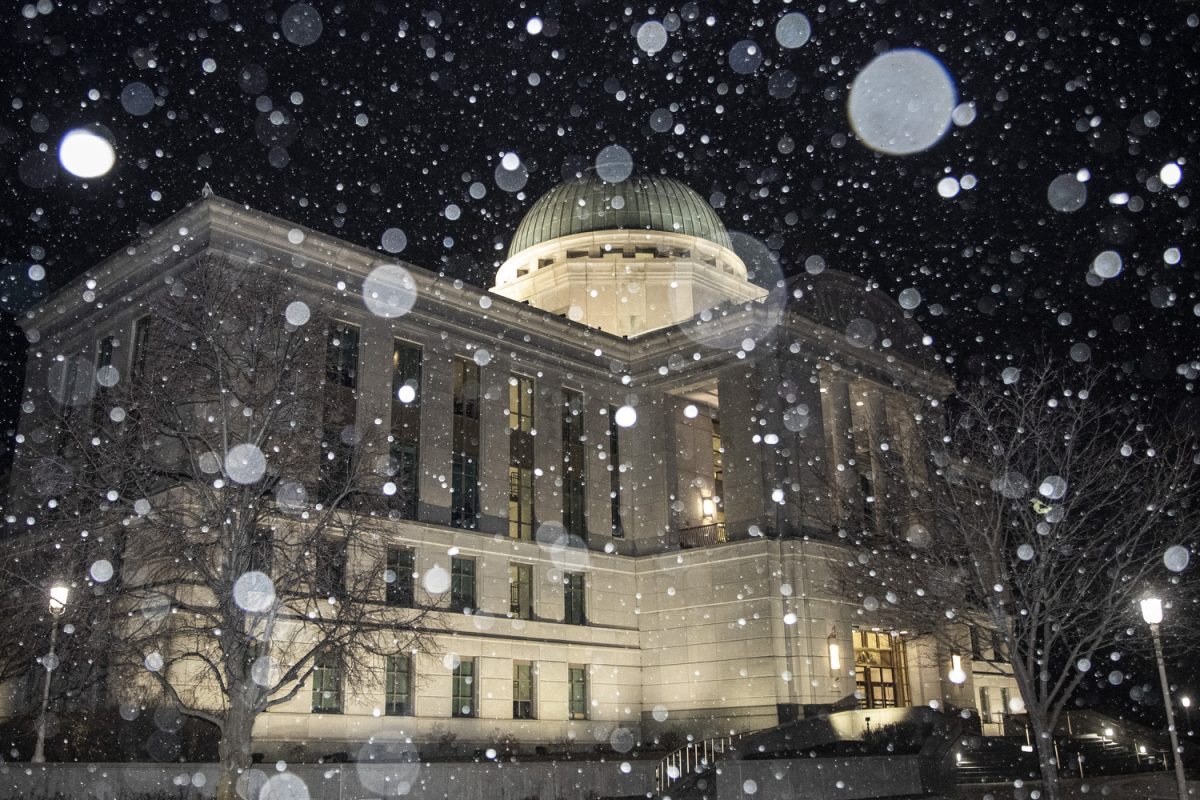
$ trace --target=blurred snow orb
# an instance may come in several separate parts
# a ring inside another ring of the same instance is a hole
[[[635,742],[635,737],[632,731],[623,727],[618,727],[612,733],[609,738],[609,742],[613,749],[620,753],[626,753],[633,749]]]
[[[951,115],[952,121],[956,126],[963,127],[970,125],[975,120],[977,112],[976,107],[974,102],[965,102],[960,104],[955,107]]]
[[[1101,278],[1108,279],[1114,278],[1122,272],[1123,264],[1120,254],[1115,251],[1107,250],[1098,254],[1095,258],[1092,264],[1092,271]]]
[[[423,580],[423,585],[426,591],[431,594],[442,594],[449,590],[450,586],[450,575],[448,571],[439,565],[435,565],[424,573]]]
[[[1170,571],[1178,573],[1183,571],[1187,567],[1190,560],[1190,553],[1187,547],[1180,545],[1175,545],[1168,548],[1165,552],[1163,558],[1165,567]]]
[[[384,250],[389,253],[394,254],[402,252],[405,248],[407,244],[407,240],[406,235],[403,230],[393,227],[384,231],[381,238],[381,245]]]
[[[801,47],[809,41],[811,34],[811,23],[804,14],[797,12],[791,12],[786,14],[777,21],[775,28],[775,37],[780,46],[789,49],[795,49]]]
[[[120,102],[124,110],[132,116],[143,116],[150,113],[154,109],[155,99],[154,94],[150,87],[141,82],[131,82],[124,87],[120,95]]]
[[[655,706],[652,711],[652,717],[657,722],[665,722],[668,717],[668,710],[666,706],[660,704]]]
[[[1049,476],[1042,481],[1038,488],[1038,493],[1043,497],[1052,500],[1061,500],[1065,495],[1067,491],[1067,481],[1059,476]]]
[[[249,571],[239,576],[235,582],[233,589],[233,597],[239,607],[250,613],[264,613],[272,607],[275,601],[275,592],[272,580],[265,573],[258,571]]]
[[[628,178],[633,172],[633,159],[628,150],[618,144],[611,144],[602,149],[595,159],[595,166],[597,174],[605,181],[611,183],[618,183]]]
[[[744,794],[751,795],[755,794],[757,791],[757,784],[753,779],[748,779],[743,782],[742,789]]]
[[[245,443],[233,446],[225,456],[225,471],[231,480],[240,484],[248,484],[256,482],[264,476],[266,469],[266,460],[264,455],[258,447],[250,443]]]
[[[697,406],[692,404],[688,404],[683,410],[684,416],[689,419],[693,419],[697,417],[699,412]]]
[[[1035,550],[1030,544],[1023,544],[1018,547],[1017,552],[1018,557],[1023,561],[1031,561],[1035,555]]]
[[[1007,367],[1002,371],[1001,376],[1002,382],[1007,385],[1012,385],[1018,382],[1020,378],[1020,369],[1013,367]]]
[[[938,182],[937,187],[938,194],[942,197],[947,199],[955,197],[959,193],[960,187],[959,181],[951,175],[943,178]]]
[[[906,288],[899,293],[898,302],[901,307],[906,310],[914,310],[919,306],[922,300],[920,292],[915,288]]]
[[[826,267],[826,260],[820,255],[810,255],[804,262],[805,269],[808,274],[816,275],[822,273]]]
[[[305,3],[294,3],[283,14],[280,21],[281,28],[285,39],[291,43],[300,46],[306,46],[315,43],[319,38],[323,30],[323,23],[320,15],[316,8]]]
[[[907,529],[905,536],[906,541],[916,547],[927,547],[931,542],[931,534],[925,526],[918,524],[914,524]]]
[[[873,344],[877,336],[877,330],[875,324],[864,318],[856,318],[847,325],[845,331],[846,341],[852,346],[859,348],[867,348]]]
[[[1079,180],[1076,174],[1070,173],[1065,173],[1056,177],[1050,184],[1047,190],[1047,200],[1050,206],[1058,212],[1069,213],[1079,210],[1086,203],[1087,195],[1086,184]]]
[[[308,322],[311,316],[310,310],[307,304],[302,301],[293,301],[286,306],[284,315],[287,322],[292,326],[299,327]]]
[[[625,428],[633,427],[636,423],[637,419],[637,414],[636,409],[629,405],[623,405],[615,411],[614,418],[615,423],[620,427]]]
[[[852,84],[848,102],[848,114],[855,133],[868,147],[890,155],[905,155],[928,149],[940,140],[949,127],[956,102],[956,91],[947,71],[933,55],[917,49],[901,49],[887,52],[875,58],[862,69]]]
[[[147,655],[144,661],[145,668],[152,672],[158,672],[164,667],[164,660],[162,656],[159,652],[155,651]]]
[[[754,40],[746,39],[738,42],[729,50],[728,59],[731,69],[736,73],[744,75],[753,73],[762,63],[763,59],[762,50]]]
[[[45,268],[39,264],[32,264],[29,268],[27,273],[31,280],[35,281],[42,281],[45,277]]]
[[[537,35],[541,33],[544,27],[542,19],[539,17],[535,16],[526,21],[526,31],[531,35]]]
[[[294,773],[288,772],[280,772],[269,777],[257,797],[261,800],[310,800],[310,794],[308,788],[303,779]]]
[[[528,181],[529,174],[527,169],[516,154],[509,152],[497,166],[494,175],[497,186],[504,191],[511,193],[517,192],[524,188]]]
[[[652,55],[660,51],[666,46],[668,39],[668,34],[665,27],[658,21],[651,20],[640,25],[637,31],[636,37],[639,48],[647,54]]]
[[[406,383],[397,390],[397,400],[402,403],[407,404],[412,403],[416,397],[416,387],[410,383]]]
[[[106,388],[111,388],[119,382],[119,372],[116,367],[109,365],[105,365],[97,369],[96,374],[96,381],[99,386]]]
[[[93,581],[100,583],[104,583],[108,581],[113,577],[114,571],[113,565],[107,559],[99,559],[90,566],[89,573]]]
[[[109,140],[92,129],[78,128],[68,132],[60,142],[58,155],[61,165],[70,173],[81,178],[96,178],[109,172],[115,163],[115,151]]]
[[[1169,162],[1162,167],[1159,174],[1159,178],[1166,187],[1173,188],[1181,182],[1182,178],[1182,171],[1179,165],[1174,162]]]
[[[283,481],[277,487],[275,493],[276,504],[283,513],[298,514],[306,510],[308,503],[307,491],[303,485],[295,481]]]
[[[504,154],[501,160],[501,165],[505,170],[514,171],[518,169],[521,165],[520,157],[514,152],[509,152]]]
[[[384,264],[373,269],[363,281],[362,292],[365,304],[370,311],[377,316],[390,319],[403,316],[411,310],[417,300],[417,290],[415,281],[407,269],[397,264]]]
[[[135,514],[139,516],[145,516],[151,512],[151,504],[146,498],[140,498],[134,502],[133,507]]]
[[[479,366],[485,366],[491,362],[492,357],[489,351],[483,348],[478,348],[473,355],[473,361]]]

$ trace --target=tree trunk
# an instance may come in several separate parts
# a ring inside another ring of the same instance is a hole
[[[1029,717],[1034,736],[1034,744],[1038,760],[1039,768],[1042,780],[1042,789],[1041,796],[1042,800],[1057,800],[1061,797],[1059,781],[1059,766],[1054,746],[1053,731],[1049,729],[1048,723],[1042,715],[1030,712]]]
[[[216,800],[242,800],[237,791],[237,780],[252,766],[251,735],[255,714],[239,702],[238,692],[232,692],[230,698],[230,706],[225,716],[225,721],[219,746],[220,776]]]

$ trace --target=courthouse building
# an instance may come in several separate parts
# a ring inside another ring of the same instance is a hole
[[[377,419],[396,436],[392,451],[411,490],[389,527],[393,582],[379,591],[397,602],[437,604],[436,652],[374,664],[374,680],[347,686],[335,663],[321,667],[295,699],[258,717],[255,750],[282,757],[295,751],[349,752],[372,736],[401,733],[423,742],[452,733],[460,743],[485,743],[506,735],[527,746],[572,742],[582,747],[673,730],[698,737],[756,729],[835,708],[939,704],[978,709],[989,733],[1015,693],[1003,672],[927,638],[878,627],[858,599],[843,596],[830,565],[848,557],[838,529],[873,526],[900,534],[915,523],[888,506],[896,474],[882,468],[883,454],[915,441],[914,417],[929,398],[949,395],[953,385],[923,354],[922,333],[897,304],[856,277],[826,269],[784,280],[763,245],[730,232],[699,194],[668,176],[640,176],[615,184],[590,176],[563,183],[536,201],[521,223],[490,290],[404,263],[414,283],[415,305],[400,317],[372,315],[357,288],[374,269],[395,259],[206,193],[134,246],[110,257],[34,309],[23,323],[65,353],[98,353],[101,337],[135,339],[138,302],[111,302],[165,291],[163,269],[204,252],[267,268],[286,267],[326,293],[340,321],[328,331],[328,358],[338,360],[357,420]],[[430,596],[422,577],[437,567],[452,577],[449,591]],[[966,669],[966,681],[948,680],[956,654]],[[921,481],[923,465],[912,463],[905,473]]]

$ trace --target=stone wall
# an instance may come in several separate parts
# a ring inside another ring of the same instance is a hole
[[[588,762],[377,764],[295,765],[279,771],[272,765],[260,765],[247,774],[247,798],[271,797],[292,800],[365,800],[384,797],[431,798],[454,798],[460,800],[583,800],[614,796],[643,795],[652,789],[657,761]],[[0,766],[0,798],[50,799],[58,795],[80,800],[112,800],[147,795],[193,800],[214,797],[217,784],[217,766],[210,764],[29,764],[7,763]]]

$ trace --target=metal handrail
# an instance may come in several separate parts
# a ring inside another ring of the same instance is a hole
[[[659,793],[663,792],[674,783],[695,772],[700,772],[714,764],[717,757],[730,749],[734,740],[733,736],[711,738],[696,742],[691,742],[664,757],[656,769],[655,782]]]
[[[725,527],[724,523],[714,523],[695,527],[679,529],[677,533],[679,546],[684,549],[708,546],[726,542],[727,540]]]

